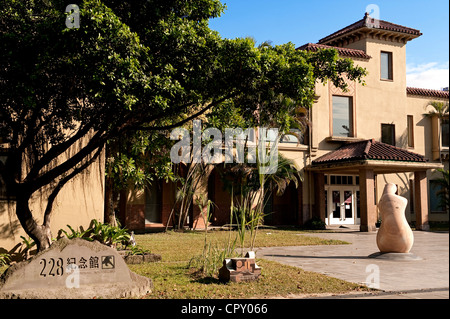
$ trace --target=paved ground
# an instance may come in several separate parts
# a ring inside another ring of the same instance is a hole
[[[307,235],[330,239],[337,239],[352,243],[348,245],[312,246],[279,247],[261,248],[257,249],[257,257],[275,260],[281,263],[299,267],[305,270],[317,272],[348,281],[373,286],[378,289],[378,293],[361,293],[338,296],[317,296],[323,298],[410,299],[449,299],[449,232],[432,232],[414,231],[414,243],[411,253],[420,259],[418,260],[387,260],[368,256],[378,252],[376,241],[376,233],[362,233],[353,229],[345,229],[341,228],[332,233],[319,233]]]

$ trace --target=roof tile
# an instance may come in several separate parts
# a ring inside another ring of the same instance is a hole
[[[407,87],[407,94],[410,95],[415,95],[431,97],[440,98],[449,98],[449,92],[447,91],[435,90],[429,89],[417,88]]]
[[[308,43],[298,48],[298,50],[304,50],[309,51],[316,52],[321,49],[335,49],[338,51],[339,55],[353,58],[370,59],[372,58],[368,55],[362,50],[353,49],[338,47],[325,45],[321,44]]]
[[[398,147],[376,141],[373,139],[357,142],[349,143],[342,146],[336,150],[328,153],[320,157],[313,161],[313,165],[318,164],[333,163],[346,161],[369,160],[384,160],[410,162],[427,162],[428,160],[423,156]]]
[[[412,35],[410,36],[417,37],[423,35],[419,30],[407,27],[389,22],[382,20],[375,19],[370,17],[368,13],[366,13],[363,19],[360,20],[342,29],[337,31],[330,35],[321,39],[318,43],[322,44],[334,39],[338,38],[343,35],[362,28],[367,28],[383,30],[397,32]]]

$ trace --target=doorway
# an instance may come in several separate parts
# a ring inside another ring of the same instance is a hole
[[[360,225],[359,192],[359,180],[354,176],[327,176],[325,189],[326,211],[326,216],[325,221],[327,225]]]
[[[145,224],[157,223],[161,223],[161,215],[162,199],[161,186],[159,182],[154,182],[145,189]]]

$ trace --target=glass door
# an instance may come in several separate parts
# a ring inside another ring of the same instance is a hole
[[[329,197],[327,200],[328,222],[329,225],[351,224],[355,224],[355,215],[356,211],[355,206],[355,200],[356,192],[352,188],[344,187],[330,187],[326,192]]]

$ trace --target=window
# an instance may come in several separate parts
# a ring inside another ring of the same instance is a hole
[[[381,124],[381,142],[384,143],[395,146],[395,125],[391,124]]]
[[[281,143],[287,143],[304,144],[304,135],[300,129],[291,129],[290,132],[282,136],[280,140]]]
[[[414,122],[413,117],[412,115],[408,115],[407,118],[407,133],[408,143],[408,147],[413,148],[414,146]]]
[[[441,120],[441,143],[442,147],[449,147],[449,119],[447,118],[445,118]]]
[[[325,175],[325,184],[328,185],[359,185],[359,177],[357,176],[353,176],[333,175]]]
[[[353,137],[353,101],[352,97],[342,96],[333,96],[332,101],[332,132],[333,136],[346,137]]]
[[[445,211],[445,202],[443,201],[443,197],[442,195],[444,191],[444,189],[440,183],[439,182],[439,181],[434,180],[430,180],[430,186],[429,190],[430,192],[429,196],[430,200],[430,209],[431,213],[444,213]]]
[[[393,76],[392,59],[392,53],[390,52],[383,52],[382,50],[381,55],[380,61],[381,67],[381,79],[384,80],[393,80]]]

